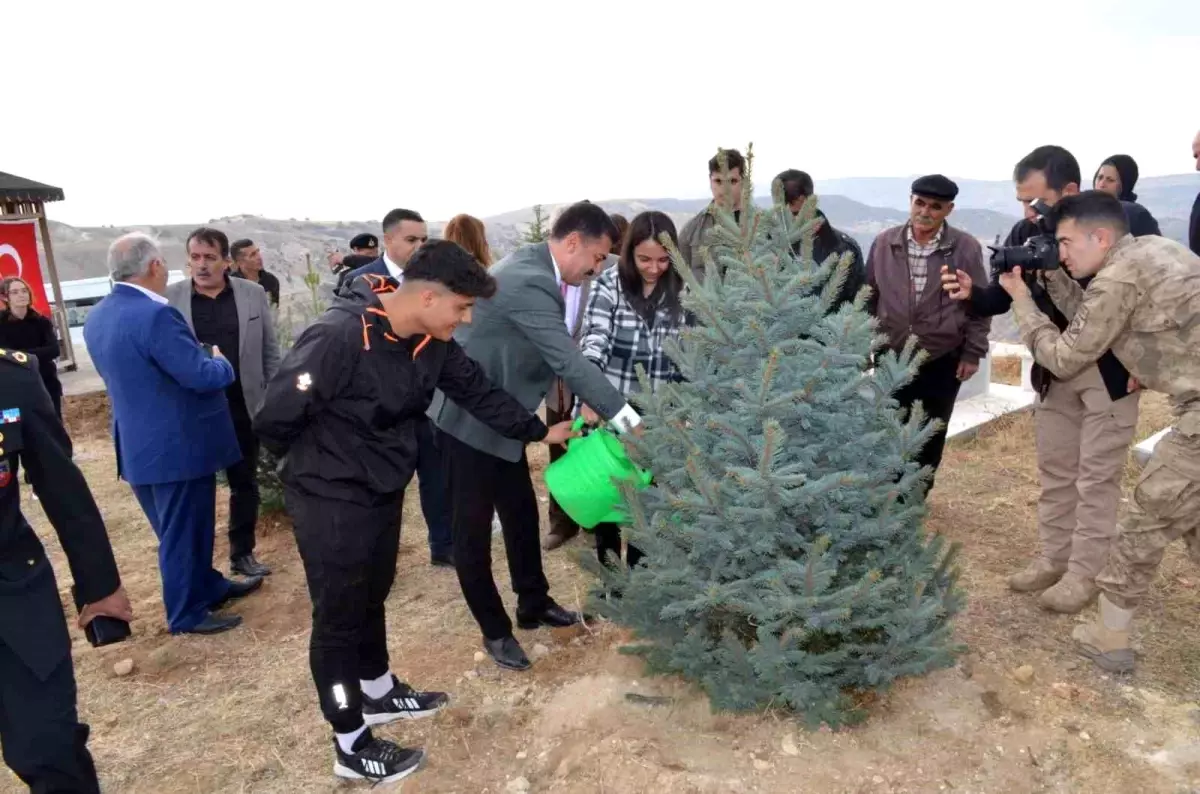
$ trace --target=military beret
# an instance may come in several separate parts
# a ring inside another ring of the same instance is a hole
[[[921,176],[913,182],[911,188],[911,194],[948,201],[953,201],[958,192],[958,186],[950,179],[940,174]]]
[[[351,249],[366,248],[375,248],[379,246],[378,239],[375,235],[367,233],[363,233],[357,235],[351,239],[349,245]]]

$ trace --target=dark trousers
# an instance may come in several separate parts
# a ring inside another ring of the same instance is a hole
[[[253,552],[256,544],[255,535],[260,503],[260,496],[257,475],[259,443],[248,417],[241,421],[235,421],[235,431],[243,457],[239,462],[228,468],[225,472],[230,491],[228,532],[230,559],[234,560]]]
[[[419,493],[422,510],[428,530],[428,543],[432,556],[449,556],[453,550],[453,538],[451,526],[451,513],[445,485],[441,449],[441,433],[429,419],[416,421],[415,431],[418,448],[418,459],[417,472]]]
[[[66,624],[61,626],[61,662],[44,678],[39,677],[0,639],[0,738],[5,764],[36,794],[64,793],[81,794],[99,794],[100,790],[94,763],[86,745],[89,734],[88,726],[79,722],[76,704],[76,688]],[[61,607],[53,575],[21,596],[46,601],[29,609],[32,614],[41,614],[48,609],[57,612],[61,621]]]
[[[571,538],[577,535],[580,528],[567,514],[552,496],[548,495],[549,533],[567,538]],[[546,409],[546,422],[548,426],[571,419],[570,411],[561,414],[547,404]],[[565,454],[566,450],[564,445],[555,444],[549,446],[549,462],[553,463]]]
[[[158,555],[163,595],[169,630],[173,633],[190,630],[207,618],[212,607],[227,594],[230,582],[212,567],[214,540],[216,485],[215,475],[191,480],[161,484],[133,486],[133,490],[159,541]]]
[[[477,450],[446,433],[441,433],[451,504],[456,569],[465,599],[485,638],[493,640],[511,636],[513,627],[494,582],[491,565],[492,514],[494,510],[500,518],[511,580],[518,599],[517,613],[532,614],[541,611],[549,601],[549,586],[543,571],[539,541],[539,518],[537,501],[524,451],[519,461],[511,462]]]
[[[613,523],[600,523],[592,530],[595,536],[597,556],[602,564],[612,565],[615,560],[621,559],[621,542],[622,538],[620,525]],[[643,553],[634,545],[627,543],[626,548],[625,562],[631,568],[637,565],[644,557]]]
[[[402,492],[374,506],[313,497],[288,488],[284,495],[286,509],[291,517],[313,607],[310,646],[310,666],[323,714],[336,733],[350,733],[363,726],[360,680],[371,680],[386,674],[389,668],[385,621],[385,602],[394,581],[399,543]]]
[[[944,426],[929,441],[917,456],[917,462],[922,466],[931,466],[935,473],[942,459],[947,436],[947,428],[961,384],[957,377],[957,371],[960,359],[957,354],[948,354],[922,365],[913,381],[897,392],[896,397],[906,418],[916,402],[922,403],[927,418],[941,420]],[[926,485],[926,492],[933,489],[934,481],[932,476]]]

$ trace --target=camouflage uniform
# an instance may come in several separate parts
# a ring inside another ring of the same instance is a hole
[[[1194,560],[1200,560],[1200,353],[1200,258],[1177,242],[1153,235],[1135,239],[1127,235],[1110,250],[1105,263],[1085,290],[1061,270],[1048,274],[1047,285],[1054,302],[1073,321],[1062,334],[1035,306],[1030,297],[1014,299],[1013,306],[1023,341],[1030,347],[1036,361],[1064,380],[1075,375],[1109,349],[1144,387],[1170,395],[1177,420],[1169,433],[1161,439],[1134,489],[1132,499],[1107,562],[1096,583],[1109,604],[1100,607],[1112,614],[1133,610],[1144,596],[1161,560],[1165,547],[1174,539],[1184,537]]]

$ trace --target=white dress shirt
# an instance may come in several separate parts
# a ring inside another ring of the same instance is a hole
[[[154,292],[138,284],[127,282],[115,282],[114,289],[122,286],[136,290],[142,293],[156,302],[164,305],[168,304],[168,299],[164,296]]]
[[[403,279],[403,270],[390,259],[385,251],[382,256],[386,268],[390,277],[402,283]]]
[[[564,299],[566,304],[565,319],[568,333],[573,335],[574,331],[572,327],[577,317],[581,290],[578,286],[567,284]],[[622,408],[609,422],[618,430],[622,432],[637,426],[641,423],[641,418],[627,402]],[[550,252],[551,259],[554,269],[556,282],[561,290],[564,284],[559,266],[552,252]]]

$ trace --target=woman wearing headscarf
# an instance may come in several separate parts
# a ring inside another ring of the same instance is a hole
[[[1136,237],[1160,234],[1159,224],[1148,210],[1137,202],[1137,195],[1133,190],[1139,175],[1138,167],[1135,160],[1128,155],[1118,154],[1110,157],[1103,161],[1093,178],[1093,188],[1114,195],[1123,202],[1131,233]]]

